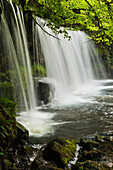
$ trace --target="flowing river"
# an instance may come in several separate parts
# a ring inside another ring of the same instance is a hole
[[[100,81],[95,81],[95,86],[90,84],[87,88],[87,89],[85,87],[85,94],[84,92],[84,88],[80,90],[82,91],[77,92],[75,96],[67,96],[67,98],[63,100],[65,101],[61,103],[59,103],[56,101],[47,105],[44,105],[40,107],[38,107],[36,111],[32,111],[32,115],[30,120],[26,112],[21,113],[21,116],[18,117],[18,119],[30,132],[30,142],[33,143],[45,143],[52,139],[56,137],[64,137],[77,139],[84,138],[91,138],[97,134],[109,133],[113,133],[113,101],[112,103],[113,97],[113,80],[102,80]]]

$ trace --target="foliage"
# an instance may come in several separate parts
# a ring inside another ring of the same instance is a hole
[[[25,0],[23,1],[19,0],[18,3],[19,3],[23,6],[24,4],[24,9],[26,12],[30,11],[34,14],[38,16],[47,20],[48,22],[48,26],[52,29],[58,33],[62,33],[63,32],[65,33],[65,37],[68,37],[65,27],[66,28],[77,30],[82,30],[87,31],[90,33],[91,37],[95,42],[100,43],[104,43],[108,45],[112,44],[113,38],[113,21],[112,23],[113,17],[113,4],[112,0],[76,0],[78,1],[70,0],[55,0],[57,1],[51,0],[47,0],[49,1],[43,0]],[[64,29],[60,29],[63,25]]]
[[[34,64],[32,67],[33,76],[35,77],[40,76],[41,77],[45,77],[47,74],[45,69],[42,65],[35,63]]]
[[[13,141],[15,137],[15,130],[16,122],[15,118],[16,114],[15,107],[16,109],[16,104],[10,100],[9,100],[5,98],[3,100],[3,98],[1,99],[0,97],[0,155],[3,155],[3,152],[6,152],[9,146],[11,146]]]
[[[12,86],[10,82],[6,81],[2,82],[0,82],[0,96],[3,97],[7,97],[9,99],[13,100],[13,95]]]

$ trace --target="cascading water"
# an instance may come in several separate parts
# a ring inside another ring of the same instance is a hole
[[[44,113],[51,112],[54,116],[51,122],[53,133],[41,138],[46,141],[51,138],[60,137],[72,138],[91,137],[96,134],[101,133],[107,132],[112,133],[113,117],[113,109],[112,105],[113,95],[113,80],[106,80],[107,76],[103,66],[99,58],[97,49],[94,44],[87,36],[84,32],[80,32],[68,31],[69,35],[71,35],[72,40],[68,41],[67,39],[64,39],[63,35],[56,35],[60,40],[53,38],[53,36],[49,36],[45,32],[55,36],[51,30],[47,26],[44,27],[45,31],[36,25],[33,30],[35,39],[34,37],[35,46],[37,49],[37,45],[41,46],[46,65],[48,83],[52,82],[54,86],[53,92],[55,92],[54,96],[49,104],[45,105],[40,108]],[[37,22],[43,27],[43,23],[44,21],[37,18]],[[38,57],[38,50],[35,49],[36,54]],[[40,37],[40,42],[38,41]]]
[[[109,94],[109,89],[113,90],[112,83],[113,81],[96,81],[94,80],[104,79],[106,75],[102,66],[98,58],[97,51],[93,43],[87,38],[85,33],[78,31],[79,32],[68,31],[72,38],[73,39],[69,41],[63,38],[63,35],[58,35],[60,40],[55,39],[45,34],[41,29],[36,26],[34,30],[34,37],[35,46],[37,46],[39,37],[40,37],[41,47],[42,47],[46,65],[48,77],[54,84],[55,88],[55,95],[52,101],[52,105],[43,106],[35,110],[36,106],[34,90],[28,49],[23,18],[17,7],[16,11],[12,4],[11,5],[12,11],[7,19],[4,14],[4,9],[1,16],[0,27],[0,56],[2,53],[2,59],[6,59],[6,61],[9,61],[9,66],[6,70],[10,72],[12,79],[8,80],[12,83],[15,97],[19,99],[19,106],[24,105],[26,112],[21,113],[17,120],[25,126],[29,131],[31,135],[36,135],[51,134],[55,133],[54,137],[55,136],[60,136],[69,137],[73,138],[81,135],[81,137],[92,133],[93,135],[97,130],[103,133],[103,129],[110,130],[112,123],[112,115],[113,111],[111,105],[106,114],[107,108],[111,103],[106,103],[106,99],[103,98],[103,93],[105,93],[108,99],[111,97],[112,100],[112,90]],[[71,102],[73,105],[64,106],[63,108],[56,104],[60,102],[62,107],[66,100]],[[84,104],[79,107],[76,103],[80,103],[85,102],[85,106]],[[47,27],[45,27],[46,31],[53,34]],[[95,93],[99,90],[104,92],[99,94]],[[95,100],[91,103],[90,98]],[[38,49],[33,50],[38,53]],[[37,21],[41,24],[38,18]],[[54,111],[54,106],[57,106]],[[31,114],[28,117],[28,112]],[[87,103],[87,98],[89,99]],[[105,107],[105,102],[107,107]],[[56,126],[57,130],[55,131]],[[108,90],[106,93],[106,89]],[[64,102],[62,105],[62,101]]]
[[[13,89],[14,98],[18,104],[18,108],[22,111],[17,118],[17,120],[21,123],[29,130],[30,134],[34,134],[47,133],[51,128],[50,122],[52,117],[53,117],[53,114],[39,112],[37,109],[34,86],[31,67],[30,58],[28,49],[26,33],[23,16],[18,7],[14,7],[11,1],[10,2],[10,3],[6,0],[6,5],[5,7],[3,2],[2,5],[2,12],[0,24],[0,56],[1,54],[0,63],[2,63],[3,61],[4,65],[5,71],[0,69],[0,71],[6,74],[7,75],[8,73],[8,80],[6,76],[5,79],[1,80],[0,79],[0,83],[5,83],[3,82],[8,81]],[[4,9],[8,6],[8,10]]]
[[[106,75],[103,67],[99,59],[98,53],[96,48],[94,44],[87,36],[84,32],[78,31],[77,32],[73,31],[68,31],[69,35],[70,35],[72,40],[68,41],[67,39],[64,39],[63,35],[58,35],[59,40],[47,35],[40,27],[36,25],[35,30],[35,35],[37,38],[37,33],[39,34],[41,46],[42,48],[46,64],[47,72],[47,76],[54,82],[55,90],[55,94],[56,100],[60,101],[60,102],[64,101],[67,97],[71,96],[72,97],[74,93],[79,92],[84,87],[85,92],[87,91],[86,86],[89,92],[90,90],[88,84],[90,83],[94,84],[94,80],[98,79],[105,79]],[[53,33],[46,25],[44,28],[46,32],[51,33],[49,34],[53,35]],[[37,22],[41,25],[43,26],[44,21],[38,18],[37,17]],[[37,44],[37,40],[35,40],[35,44]],[[97,67],[101,67],[99,69],[99,71]]]
[[[0,34],[1,40],[0,38],[1,48],[2,46],[1,50],[3,54],[6,58],[8,58],[8,64],[10,72],[11,80],[10,80],[14,88],[13,89],[15,97],[18,101],[19,107],[21,106],[26,110],[31,110],[35,108],[36,108],[35,94],[34,92],[33,81],[32,77],[30,60],[27,43],[26,33],[22,13],[21,14],[18,7],[14,8],[13,4],[10,1],[10,5],[9,5],[11,10],[10,15],[5,17],[4,10],[4,5],[3,7],[3,11],[1,17],[0,30]]]

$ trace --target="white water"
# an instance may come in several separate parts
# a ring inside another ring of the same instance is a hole
[[[89,94],[94,89],[95,91],[95,81],[93,80],[105,79],[106,75],[102,65],[99,59],[98,53],[96,48],[93,42],[88,39],[86,34],[84,32],[78,31],[77,32],[73,31],[68,31],[69,35],[71,35],[72,40],[68,41],[67,39],[64,39],[63,35],[59,35],[57,36],[60,40],[56,39],[51,36],[48,36],[41,28],[36,25],[35,30],[36,37],[37,37],[37,33],[39,34],[41,45],[43,52],[46,64],[47,72],[47,76],[54,82],[55,90],[55,96],[54,100],[56,100],[60,102],[64,101],[67,98],[72,98],[74,93],[78,93],[82,91],[82,92],[87,93],[89,90]],[[53,33],[49,28],[45,26],[44,28],[46,32],[47,32],[53,35]],[[44,21],[37,18],[37,21],[41,26]],[[35,44],[37,44],[37,40],[35,38]],[[100,66],[99,70],[96,68]]]
[[[12,8],[12,12],[8,19],[9,21],[10,19],[10,24],[8,23],[6,17],[5,19],[4,10],[1,17],[0,31],[1,35],[1,41],[3,48],[3,53],[6,58],[8,58],[9,62],[8,65],[10,70],[11,76],[11,82],[14,87],[13,92],[14,90],[14,95],[15,99],[19,99],[17,101],[19,105],[19,107],[23,106],[26,111],[31,110],[35,108],[36,108],[35,94],[34,91],[32,75],[31,68],[30,60],[27,42],[25,26],[24,27],[24,22],[23,18],[22,13],[20,13],[18,6],[15,12],[15,9],[10,1],[10,3]]]
[[[101,88],[99,84],[95,79],[105,78],[104,71],[98,58],[98,56],[93,43],[89,43],[89,39],[86,38],[86,34],[82,32],[69,32],[72,37],[72,41],[65,40],[62,35],[58,37],[62,40],[59,41],[47,35],[39,28],[35,28],[36,33],[34,41],[36,46],[38,44],[37,39],[37,35],[39,31],[40,39],[46,63],[48,78],[52,79],[54,83],[55,87],[55,97],[54,99],[55,103],[54,108],[57,100],[61,106],[65,105],[70,104],[84,103],[91,102],[91,96],[96,96],[100,92]],[[56,122],[51,119],[57,114],[53,113],[45,112],[45,113],[38,110],[36,112],[36,105],[31,70],[31,68],[27,43],[23,18],[17,7],[17,14],[12,4],[14,19],[11,15],[11,25],[12,33],[10,30],[4,15],[2,15],[0,27],[2,38],[2,42],[4,46],[4,55],[8,57],[10,62],[10,68],[15,72],[17,77],[15,82],[15,97],[19,96],[20,103],[25,106],[27,112],[22,112],[17,119],[22,124],[30,131],[30,135],[43,135],[48,133],[52,133],[54,129],[53,126],[58,125],[63,122]],[[94,62],[97,66],[98,64],[101,68],[99,72],[96,71]],[[45,29],[53,34],[46,26]],[[35,51],[38,53],[38,50]]]
[[[80,105],[97,104],[98,107],[98,101],[96,101],[96,98],[100,98],[104,95],[102,91],[104,89],[109,89],[109,87],[103,85],[110,82],[106,80],[101,81],[98,79],[105,79],[106,75],[100,61],[99,60],[96,49],[93,43],[89,43],[89,39],[86,38],[86,34],[82,32],[69,32],[72,36],[72,41],[64,40],[62,36],[58,37],[62,40],[60,42],[52,37],[48,37],[42,30],[35,28],[34,42],[36,43],[35,46],[37,46],[39,42],[37,41],[39,35],[45,59],[49,81],[54,82],[55,88],[55,97],[50,105],[43,107],[37,108],[37,111],[30,111],[30,116],[31,114],[30,120],[26,113],[27,112],[22,112],[20,116],[16,119],[23,124],[29,131],[31,136],[35,136],[39,137],[50,134],[54,135],[57,128],[57,130],[61,127],[70,127],[67,129],[71,129],[73,123],[76,122],[75,118],[78,111],[74,111],[75,116],[71,119],[73,112],[73,106],[79,110],[82,106]],[[65,120],[66,112],[68,111],[71,116]],[[55,120],[55,116],[56,118],[59,113],[60,119]],[[101,68],[99,71],[96,69],[95,65]],[[81,117],[77,122],[81,122],[82,116]],[[36,53],[38,57],[38,50],[37,48]],[[89,110],[89,114],[92,113],[92,110]],[[45,31],[50,31],[47,27]],[[50,108],[50,112],[45,109]],[[54,109],[58,110],[55,113]],[[81,115],[82,110],[81,108],[80,113]],[[69,108],[72,109],[71,113]],[[63,130],[61,129],[61,135]],[[97,114],[94,118],[96,119]],[[110,90],[112,87],[110,85]],[[87,117],[85,119],[87,122]],[[43,111],[40,111],[41,108]]]

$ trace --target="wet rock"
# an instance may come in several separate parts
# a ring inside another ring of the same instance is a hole
[[[88,151],[85,150],[83,154],[84,159],[89,160],[97,160],[101,157],[101,153],[102,154],[100,150],[94,149],[96,150]]]
[[[16,134],[15,143],[14,141],[15,145],[21,144],[19,145],[25,145],[27,143],[29,136],[29,132],[24,126],[17,122],[16,122],[17,136]]]
[[[95,140],[100,143],[104,142],[103,141],[103,137],[99,135],[96,135]]]
[[[105,141],[110,141],[110,139],[111,141],[110,136],[106,136],[102,139]]]
[[[98,141],[99,142],[92,141],[90,141],[86,142],[85,140],[81,139],[80,142],[81,147],[80,150],[78,159],[76,163],[73,167],[73,169],[93,169],[91,170],[95,169],[100,170],[113,169],[113,146],[112,135],[103,134],[104,136],[97,135],[95,138],[96,141]],[[87,164],[91,163],[90,164],[90,165]]]
[[[51,161],[55,163],[58,168],[63,168],[67,167],[68,164],[70,160],[72,160],[74,158],[75,154],[77,141],[63,138],[57,138],[55,139],[50,142],[49,143],[45,148],[43,152],[43,158],[47,161]]]
[[[30,146],[24,146],[24,149],[27,155],[29,155],[30,159],[33,160],[34,160],[35,157],[40,154],[39,151],[40,153],[40,149],[32,146],[33,145],[28,145]]]
[[[89,161],[82,162],[78,162],[74,165],[72,166],[72,170],[110,170],[110,167],[104,164],[100,164],[97,162],[93,162],[95,161],[87,160]]]
[[[99,143],[94,141],[87,141],[89,142],[85,142],[82,147],[82,151],[83,150],[89,151],[94,149],[94,148],[99,146]]]
[[[80,139],[79,145],[82,146],[86,143],[85,139]]]
[[[34,161],[33,161],[31,165],[30,170],[62,170],[59,168],[55,168],[57,167],[53,164],[44,160],[42,157],[36,157]]]
[[[49,103],[51,98],[53,98],[54,94],[54,88],[52,84],[49,80],[44,79],[40,79],[42,80],[39,80],[37,87],[38,99],[39,104],[44,103],[45,104]]]

